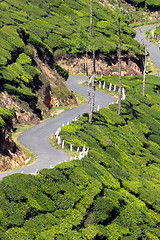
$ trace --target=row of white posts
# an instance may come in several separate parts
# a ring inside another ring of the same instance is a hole
[[[72,159],[77,159],[81,160],[83,158],[88,155],[89,148],[87,148],[86,149],[85,144],[82,149],[82,150],[81,152],[79,147],[78,146],[76,153],[77,151],[77,155],[74,155],[76,156]],[[61,128],[58,128],[56,132],[55,131],[55,135],[58,145],[61,145],[62,149],[64,149],[65,141],[63,140],[61,140],[61,138],[59,134],[61,130]],[[78,119],[76,116],[73,120],[72,118],[72,121],[77,121],[79,118],[81,116],[78,116]],[[73,151],[73,147],[71,143],[70,146],[70,151]],[[99,104],[97,109],[99,112],[99,107],[100,109]],[[62,124],[62,127],[66,125],[64,124]],[[69,125],[69,122],[67,122],[67,125]],[[71,162],[72,158],[72,156],[70,159]]]
[[[81,152],[79,147],[78,146],[76,153],[77,151],[77,156],[76,154],[74,158],[73,159],[71,156],[70,161],[74,159],[76,160],[80,160],[86,156],[88,155],[89,148],[87,148],[86,149],[85,144],[82,149],[82,150]],[[62,141],[60,136],[61,135],[59,135],[61,131],[61,126],[60,129],[59,127],[55,133],[55,135],[58,145],[61,145],[62,147],[63,150],[64,148],[65,143],[63,139]],[[112,84],[111,82],[108,89],[110,92],[113,88],[113,91],[116,91],[117,90],[117,86],[115,85],[114,84],[112,88]],[[122,88],[122,100],[125,100],[126,97],[125,90],[126,89]],[[80,116],[73,118],[72,121],[76,121],[78,120]],[[73,147],[71,143],[70,146],[70,151],[73,151]],[[35,174],[36,176],[39,172],[38,168],[35,172]],[[99,81],[99,88],[101,88],[101,81]],[[104,81],[102,88],[103,87],[104,90],[105,88],[105,83]],[[99,111],[100,107],[98,104],[97,111]],[[109,105],[114,104],[114,102],[110,103],[109,104]],[[62,125],[62,127],[65,126],[64,122]],[[67,124],[65,124],[68,125],[70,124],[68,121]],[[54,166],[50,166],[51,169]],[[68,160],[63,161],[65,162]],[[119,89],[118,90],[119,92]],[[118,101],[117,102],[118,104]]]
[[[112,89],[115,93],[115,91],[119,91],[119,89],[116,85],[112,85],[112,83],[110,83],[108,89],[108,91],[112,91]],[[103,84],[102,86],[102,82],[100,81],[99,81],[99,88],[103,88],[103,90],[107,88],[104,80]],[[126,89],[122,88],[122,100],[125,100],[126,98],[125,90]]]

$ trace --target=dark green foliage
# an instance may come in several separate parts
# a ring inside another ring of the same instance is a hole
[[[117,14],[105,6],[95,1],[93,5],[93,36],[90,40],[89,31],[89,18],[90,0],[84,0],[78,1],[70,0],[65,2],[61,0],[47,1],[42,0],[38,1],[14,0],[0,1],[0,40],[1,44],[0,49],[0,91],[6,91],[10,94],[14,94],[24,101],[29,102],[32,108],[36,108],[36,96],[34,95],[38,89],[34,85],[39,81],[37,76],[41,73],[35,67],[35,52],[41,60],[57,71],[66,81],[70,73],[55,63],[55,59],[64,55],[73,56],[86,53],[86,44],[91,52],[94,44],[97,53],[113,54],[117,54],[118,47]],[[143,55],[144,49],[132,38],[136,32],[128,26],[129,23],[126,17],[122,16],[122,34],[123,32],[122,44],[123,52],[127,54],[131,53],[135,55]],[[64,90],[62,92],[56,84],[54,91],[55,97],[60,98],[66,98],[69,93]],[[24,95],[22,91],[24,89]]]
[[[159,96],[160,90],[159,77],[147,77],[146,84],[146,97],[142,97],[142,77],[126,77],[121,80],[127,91],[127,99],[122,102],[122,114],[117,116],[117,105],[112,105],[107,109],[103,109],[93,114],[93,125],[89,124],[87,114],[83,115],[80,120],[62,128],[61,136],[65,141],[65,146],[72,144],[74,149],[85,147],[89,147],[89,155],[83,159],[60,164],[53,169],[43,169],[38,176],[18,174],[6,177],[0,182],[0,239],[4,240],[13,239],[17,240],[30,239],[69,239],[111,239],[138,240],[142,239],[155,240],[160,238],[159,226],[160,216],[159,174],[160,152],[159,126],[160,122],[160,100]],[[29,44],[35,47],[42,60],[49,62],[50,66],[54,66],[63,77],[67,79],[68,73],[55,64],[53,56],[59,56],[67,53],[73,55],[84,52],[87,44],[92,50],[93,40],[88,41],[89,23],[89,1],[33,0],[28,2],[17,0],[0,1],[0,39],[1,43],[0,52],[0,62],[1,70],[0,74],[1,88],[9,93],[13,94],[29,103],[32,108],[36,108],[37,96],[30,88],[34,80],[40,73],[36,68],[32,66],[34,53]],[[116,13],[94,1],[93,14],[93,35],[96,50],[107,54],[117,53],[118,39]],[[123,53],[133,53],[139,55],[143,54],[143,48],[131,38],[136,33],[127,26],[127,20],[122,17],[122,47]],[[9,119],[14,116],[15,110],[10,111],[0,108],[0,127],[4,127]],[[107,84],[111,83],[118,85],[118,77],[103,79]],[[158,5],[158,1],[146,1],[147,5]],[[138,4],[142,2],[137,0]]]
[[[69,72],[61,67],[57,64],[55,64],[55,67],[60,76],[61,76],[66,80],[67,80],[69,76]]]
[[[41,2],[31,1],[29,5],[25,0],[21,1],[17,1],[11,2],[1,2],[1,12],[2,17],[0,23],[2,25],[11,25],[4,28],[4,32],[8,34],[8,30],[14,28],[11,26],[19,26],[18,30],[21,36],[23,36],[24,41],[29,42],[34,45],[42,56],[51,54],[52,50],[61,49],[70,54],[84,53],[86,48],[86,43],[92,48],[94,42],[98,51],[108,54],[117,52],[118,38],[117,26],[118,22],[116,13],[110,10],[107,6],[103,6],[97,2],[94,2],[93,7],[93,40],[89,41],[89,14],[90,2],[82,1],[78,2],[73,0],[64,2],[60,0],[56,3],[55,1],[51,2],[39,1]],[[125,52],[133,52],[136,54],[142,54],[143,50],[137,42],[132,39],[135,33],[132,29],[127,26],[128,22],[127,18],[122,17],[122,31],[124,34],[123,41],[124,47],[122,47]],[[20,45],[20,39],[16,42]],[[14,40],[11,42],[17,46]]]
[[[18,96],[20,99],[26,101],[30,106],[30,107],[34,109],[36,106],[38,98],[38,96],[30,91],[31,90],[23,85],[22,84],[21,88],[17,88],[8,84],[5,84],[4,86],[4,90],[8,92],[9,94]]]
[[[3,107],[0,107],[0,129],[6,126],[8,121],[12,119],[14,117],[15,117],[16,108],[15,110],[15,108],[8,110]]]
[[[118,116],[113,105],[108,109],[102,109],[98,112],[94,112],[94,121],[90,125],[87,119],[88,115],[84,114],[78,121],[75,121],[71,124],[62,128],[61,136],[65,141],[67,147],[71,142],[76,151],[77,146],[82,148],[84,144],[90,149],[88,156],[81,160],[74,160],[57,165],[54,169],[44,169],[36,176],[30,175],[16,174],[4,178],[0,183],[0,224],[1,230],[0,235],[2,239],[69,239],[129,239],[147,239],[151,240],[160,238],[160,233],[158,229],[160,218],[159,172],[160,156],[159,133],[153,126],[159,123],[160,119],[159,114],[159,93],[154,91],[155,85],[158,86],[158,78],[150,77],[147,80],[149,91],[146,97],[141,97],[138,93],[142,84],[142,78],[127,77],[122,79],[127,89],[127,99],[122,103],[125,110],[122,115]],[[118,80],[113,76],[116,85]],[[134,99],[134,91],[136,95],[136,99]]]
[[[148,139],[149,139],[154,142],[156,142],[159,146],[160,144],[160,136],[158,135],[153,134],[151,135],[150,135]]]

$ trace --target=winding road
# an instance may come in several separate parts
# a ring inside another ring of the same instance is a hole
[[[45,168],[50,168],[50,166],[54,167],[56,165],[62,162],[68,158],[68,155],[62,151],[54,149],[49,143],[49,137],[54,133],[55,133],[58,128],[62,126],[62,124],[67,124],[67,122],[71,122],[73,118],[77,117],[88,111],[88,105],[87,103],[83,105],[69,110],[64,112],[58,116],[52,119],[47,120],[44,122],[24,132],[18,139],[21,143],[32,151],[37,155],[37,161],[36,161],[30,165],[14,170],[6,172],[0,173],[0,179],[8,175],[16,173],[34,174],[38,170]],[[135,39],[140,43],[144,43],[148,45],[148,51],[152,60],[153,60],[158,68],[160,68],[160,52],[157,46],[145,39],[145,32],[148,27],[144,27],[136,30],[137,33]],[[79,93],[87,98],[87,88],[79,85],[79,83],[86,80],[84,77],[68,77],[67,84],[68,88],[74,91]],[[95,100],[95,109],[98,105],[101,107],[108,107],[109,103],[114,102],[114,98],[111,96],[101,92],[96,91]]]
[[[87,103],[83,105],[66,111],[62,113],[58,116],[54,118],[48,120],[25,131],[18,139],[22,144],[28,148],[37,155],[37,161],[36,161],[30,165],[14,170],[6,172],[0,173],[0,179],[8,175],[16,173],[34,174],[38,170],[45,168],[50,168],[50,166],[54,167],[56,165],[68,159],[68,155],[62,151],[54,149],[49,142],[49,138],[52,134],[56,132],[56,130],[62,126],[62,124],[67,124],[67,122],[71,122],[74,118],[79,116],[88,111],[88,105]],[[67,81],[67,85],[69,89],[79,93],[87,98],[87,88],[79,84],[79,83],[87,80],[83,77],[69,77]],[[109,103],[114,102],[114,98],[111,96],[96,90],[95,99],[95,110],[98,106],[103,107],[108,107]]]
[[[148,26],[146,27],[141,28],[137,29],[136,28],[136,33],[135,40],[139,42],[141,44],[145,44],[148,50],[150,56],[154,63],[155,63],[156,67],[160,69],[160,51],[158,47],[158,46],[146,39],[145,38],[145,34],[146,30],[153,29],[153,26]],[[158,23],[157,26],[159,25]],[[154,27],[156,26],[155,24]]]

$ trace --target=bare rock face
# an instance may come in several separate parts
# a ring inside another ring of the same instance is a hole
[[[12,121],[8,121],[8,126],[4,127],[6,128],[0,129],[0,167],[0,171],[4,171],[8,169],[15,168],[26,164],[25,160],[26,158],[24,151],[19,151],[11,137],[12,133]]]
[[[19,100],[15,97],[10,96],[7,94],[3,92],[1,92],[0,95],[0,105],[6,108],[7,109],[16,108],[16,119],[13,121],[17,121],[19,123],[23,123],[27,124],[32,123],[36,123],[40,120],[39,119],[36,114],[32,113],[27,103],[25,103],[21,104]],[[25,104],[25,106],[23,105]]]
[[[11,152],[15,152],[16,148],[16,146],[12,140],[11,135],[11,129],[10,131],[9,127],[7,127],[0,130],[0,152],[6,154],[10,155],[9,154],[9,150]]]
[[[86,57],[84,55],[80,55],[80,56],[70,59],[68,59],[66,55],[58,59],[56,59],[59,65],[64,68],[70,72],[70,74],[85,74],[86,68],[86,64],[87,62],[89,76],[93,73],[93,62],[91,54],[86,61]],[[106,76],[111,75],[118,75],[119,73],[118,57],[112,56],[107,57],[101,54],[102,55],[97,56],[96,59],[96,72],[98,75],[102,75]],[[137,59],[134,57],[129,57],[123,56],[122,59],[122,71],[124,76],[135,75],[141,75],[143,70],[143,59]]]
[[[50,109],[54,107],[58,107],[59,106],[59,102],[57,98],[53,97],[53,96],[50,85],[49,85],[47,86],[46,87],[44,93],[44,104],[48,107],[46,108]]]
[[[26,158],[25,153],[22,151],[18,151],[15,153],[13,153],[9,151],[10,156],[6,155],[0,154],[0,172],[15,168],[26,165],[26,160],[25,160]]]

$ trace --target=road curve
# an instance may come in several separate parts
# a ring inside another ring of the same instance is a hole
[[[49,138],[51,134],[55,133],[58,128],[62,126],[63,123],[71,122],[73,118],[83,114],[83,113],[88,112],[88,105],[87,103],[83,105],[66,111],[54,118],[47,120],[44,122],[35,126],[32,128],[25,131],[18,139],[24,146],[28,148],[38,156],[36,161],[30,165],[14,170],[6,172],[0,173],[0,180],[4,177],[15,173],[19,173],[32,174],[41,169],[46,168],[50,168],[50,166],[54,167],[56,165],[62,162],[68,158],[68,155],[62,151],[54,149],[49,143]],[[67,85],[69,89],[79,93],[87,98],[87,88],[78,84],[86,80],[84,77],[69,77],[67,81]],[[103,107],[108,107],[109,103],[114,102],[114,98],[111,96],[101,92],[96,91],[95,100],[95,109],[98,105],[102,108]]]
[[[157,25],[144,27],[136,29],[136,33],[135,40],[139,42],[141,44],[145,44],[148,49],[149,54],[151,58],[157,67],[158,68],[160,69],[160,51],[158,47],[158,46],[146,39],[145,38],[145,34],[146,30],[152,29],[159,25],[158,23]]]
[[[62,162],[69,157],[62,151],[54,149],[49,143],[49,139],[50,135],[54,133],[58,128],[62,126],[63,123],[71,122],[73,118],[83,114],[83,113],[88,112],[88,105],[87,103],[82,106],[77,107],[66,111],[54,118],[46,121],[38,125],[37,125],[30,129],[25,131],[18,139],[21,143],[32,151],[38,156],[36,161],[32,164],[18,169],[6,172],[0,173],[0,179],[8,175],[16,173],[20,173],[22,172],[26,174],[35,173],[37,169],[40,170],[44,168],[48,168],[53,167],[61,162]],[[149,54],[151,58],[155,63],[158,68],[160,68],[160,52],[157,46],[145,39],[145,31],[148,29],[154,27],[144,27],[136,30],[135,40],[142,44],[147,44]],[[74,91],[79,93],[87,98],[87,88],[79,85],[79,83],[86,80],[84,77],[68,77],[67,84],[68,88]],[[102,107],[108,107],[109,103],[114,102],[114,98],[108,95],[98,91],[96,91],[95,102],[95,107],[99,106]]]

